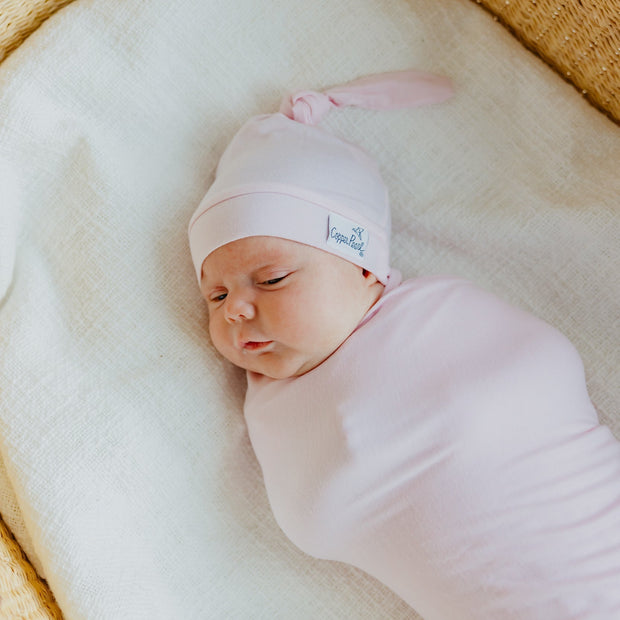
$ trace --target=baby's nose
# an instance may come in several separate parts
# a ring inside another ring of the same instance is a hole
[[[225,310],[227,320],[232,323],[243,320],[248,320],[254,318],[256,311],[254,304],[248,297],[241,294],[233,294],[229,293],[227,296]]]

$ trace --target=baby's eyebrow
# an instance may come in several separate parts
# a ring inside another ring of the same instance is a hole
[[[283,261],[279,261],[275,262],[271,261],[261,265],[252,270],[256,273],[261,271],[277,269],[277,270],[288,269],[290,266]]]
[[[296,270],[290,262],[277,261],[279,262],[270,262],[263,265],[257,268],[252,271],[254,277],[260,279],[264,275],[268,275],[272,272],[283,273],[281,272],[289,273]]]

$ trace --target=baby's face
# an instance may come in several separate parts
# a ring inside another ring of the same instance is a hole
[[[301,375],[315,367],[332,354],[352,332],[380,295],[383,287],[372,274],[341,258],[300,243],[274,237],[249,237],[225,245],[212,252],[203,263],[201,289],[209,309],[209,330],[214,346],[225,357],[239,367],[277,379]]]

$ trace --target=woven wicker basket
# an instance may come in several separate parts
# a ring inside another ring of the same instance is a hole
[[[62,620],[62,615],[49,589],[44,582],[40,579],[15,540],[2,520],[0,518],[0,618],[7,619],[34,620]]]
[[[490,11],[529,48],[554,68],[567,80],[574,84],[592,104],[608,115],[615,123],[620,123],[620,0],[475,0]]]
[[[44,21],[60,8],[70,3],[73,0],[0,0],[0,62],[38,27]]]

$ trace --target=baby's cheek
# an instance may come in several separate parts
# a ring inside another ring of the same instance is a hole
[[[307,329],[306,324],[305,313],[298,312],[288,306],[281,306],[262,313],[261,318],[261,329],[265,334],[270,336],[277,340],[282,340],[299,339]]]
[[[220,329],[218,329],[217,323],[211,319],[209,322],[209,333],[211,341],[214,346],[219,353],[228,358],[226,351],[225,342]]]

